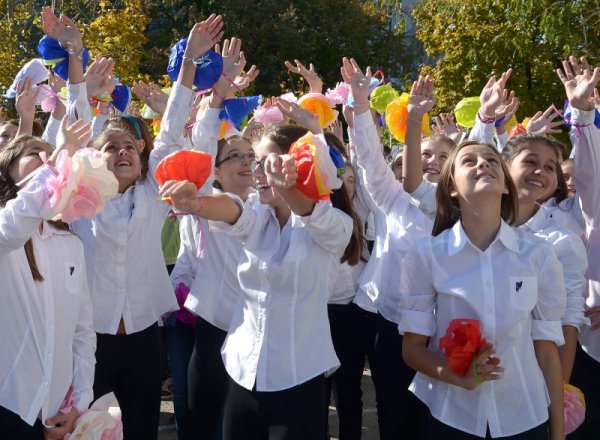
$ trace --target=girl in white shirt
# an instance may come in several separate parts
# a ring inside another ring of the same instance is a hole
[[[39,214],[50,196],[45,180],[55,174],[51,166],[57,153],[68,145],[60,145],[54,153],[52,147],[41,139],[26,135],[13,140],[0,154],[0,278],[2,285],[0,300],[0,332],[3,340],[0,361],[0,430],[2,437],[22,440],[52,438],[62,438],[73,430],[74,424],[81,412],[87,410],[93,396],[92,387],[95,360],[94,355],[96,340],[92,325],[92,306],[87,284],[83,247],[79,239],[69,231],[67,225],[61,222],[43,221]],[[73,408],[58,412],[72,386]],[[47,166],[42,163],[40,152],[51,156]],[[30,180],[22,187],[16,185],[28,176]]]
[[[445,166],[437,193],[437,213],[432,238],[425,238],[408,252],[401,265],[402,314],[399,329],[404,335],[402,352],[407,363],[418,371],[410,389],[428,405],[432,416],[429,429],[431,438],[458,439],[484,438],[547,439],[548,405],[550,409],[550,433],[552,439],[564,439],[561,369],[556,346],[564,342],[560,324],[565,305],[564,281],[560,265],[550,246],[528,233],[508,226],[518,218],[517,192],[505,165],[494,145],[465,142],[453,152]],[[475,356],[472,365],[463,377],[450,369],[439,348],[439,342],[451,321],[460,318],[479,319],[483,336],[488,342]]]
[[[177,208],[217,222],[210,226],[220,228],[243,244],[245,251],[238,267],[238,276],[242,290],[222,351],[223,358],[230,380],[225,406],[224,439],[316,439],[325,437],[324,403],[325,399],[324,373],[334,370],[339,364],[332,345],[327,316],[327,302],[333,289],[331,272],[337,268],[341,257],[347,258],[354,244],[348,245],[352,232],[352,219],[326,201],[314,202],[305,196],[295,187],[297,174],[293,157],[281,156],[291,145],[280,145],[266,136],[255,147],[257,162],[253,172],[261,203],[248,208],[238,199],[225,194],[197,196],[195,187],[188,182],[167,182],[161,190],[162,196],[170,196]],[[280,110],[314,132],[318,149],[326,148],[318,123],[310,114],[294,104],[278,102]]]

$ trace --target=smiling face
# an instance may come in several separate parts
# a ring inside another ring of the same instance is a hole
[[[519,201],[525,203],[535,203],[536,201],[544,199],[547,195],[552,194],[556,191],[558,185],[557,168],[559,164],[558,154],[554,148],[540,141],[529,141],[526,146],[517,155],[513,157],[509,164],[509,170],[518,192],[519,196]]]
[[[432,139],[427,139],[423,141],[421,148],[421,159],[423,175],[423,178],[429,182],[434,183],[439,182],[443,166],[451,151],[451,149],[449,145],[443,142],[436,141]]]
[[[5,123],[0,126],[0,150],[4,149],[8,143],[15,137],[18,130],[17,126],[10,123]]]
[[[279,155],[283,154],[278,145],[270,140],[266,137],[263,137],[259,143],[254,146],[254,150],[256,157],[257,165],[253,172],[255,186],[259,194],[259,203],[272,205],[281,199],[281,196],[272,188],[268,184],[266,175],[263,168],[264,160],[270,153],[275,153]]]
[[[255,158],[255,153],[250,143],[246,140],[240,137],[224,141],[215,162],[220,165],[215,167],[215,178],[220,185],[223,191],[233,193],[240,196],[248,190],[254,183],[251,166]]]
[[[113,172],[119,183],[119,192],[123,194],[130,186],[134,185],[136,181],[141,175],[141,166],[139,146],[135,139],[128,132],[117,130],[109,130],[100,136],[95,144],[97,149],[104,153],[107,161],[107,169]]]
[[[576,187],[575,182],[573,177],[574,167],[574,161],[570,159],[563,162],[561,166],[564,177],[567,187],[569,197],[574,197],[576,194]]]

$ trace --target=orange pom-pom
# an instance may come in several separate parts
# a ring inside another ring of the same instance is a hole
[[[316,148],[313,143],[301,142],[307,138],[302,138],[294,143],[290,149],[289,154],[293,156],[295,160],[298,176],[296,186],[304,195],[313,200],[328,200],[330,191],[326,187],[317,165],[315,162]]]
[[[183,181],[187,180],[195,184],[198,189],[202,187],[211,174],[211,155],[198,151],[182,150],[171,154],[162,159],[158,165],[155,174],[156,181],[161,185],[170,180]],[[170,200],[166,200],[170,203]]]
[[[338,112],[332,108],[330,101],[323,95],[319,93],[309,93],[299,98],[297,104],[304,108],[317,117],[321,128],[325,128],[333,123],[337,117]]]
[[[408,124],[408,107],[409,93],[404,93],[399,97],[397,98],[388,105],[385,112],[385,116],[386,124],[395,139],[403,143],[405,142],[406,132]],[[422,125],[422,134],[426,136],[430,136],[431,132],[429,124],[429,116],[427,113],[423,116]]]

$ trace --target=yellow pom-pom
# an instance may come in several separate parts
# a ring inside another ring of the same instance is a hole
[[[406,132],[408,121],[408,106],[409,94],[404,92],[401,96],[389,103],[385,111],[386,117],[386,125],[396,140],[403,143],[405,142]],[[432,135],[429,124],[429,116],[427,113],[423,115],[422,126],[422,134],[426,136]]]

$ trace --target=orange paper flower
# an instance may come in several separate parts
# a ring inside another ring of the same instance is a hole
[[[395,139],[403,143],[405,142],[406,132],[408,121],[408,107],[409,93],[404,93],[387,105],[385,112],[385,122]],[[422,134],[426,136],[430,136],[431,132],[429,124],[429,116],[427,113],[423,116],[422,125]]]
[[[161,185],[170,180],[182,181],[186,180],[195,184],[198,189],[202,187],[211,173],[211,155],[197,151],[182,150],[171,154],[162,159],[158,165],[155,174],[156,181]]]
[[[456,373],[462,376],[468,371],[473,359],[476,355],[487,342],[482,336],[479,321],[474,319],[455,319],[451,321],[445,334],[439,341],[439,347],[442,351],[448,360],[449,367]]]
[[[332,108],[330,101],[323,95],[319,93],[308,93],[299,98],[297,104],[304,108],[317,117],[321,128],[324,128],[332,124],[337,119],[338,112]]]
[[[293,144],[289,152],[295,159],[298,176],[296,186],[303,194],[313,200],[328,200],[330,191],[326,186],[316,163],[316,146],[310,142],[309,137],[303,137]]]

